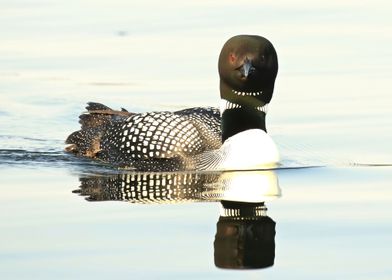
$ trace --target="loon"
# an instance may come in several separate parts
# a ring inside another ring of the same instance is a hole
[[[76,155],[96,159],[120,167],[134,169],[140,171],[164,171],[197,170],[217,171],[259,169],[275,167],[279,161],[279,153],[272,139],[267,135],[265,120],[268,104],[272,97],[278,69],[278,61],[276,52],[271,42],[263,37],[255,35],[238,35],[229,39],[224,45],[219,56],[218,67],[220,79],[220,94],[221,98],[220,109],[211,107],[196,107],[173,112],[167,111],[139,113],[131,113],[124,109],[117,111],[99,103],[88,102],[87,111],[79,116],[81,129],[68,136],[66,151]]]

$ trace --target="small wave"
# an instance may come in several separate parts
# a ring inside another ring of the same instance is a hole
[[[21,149],[0,149],[0,167],[11,167],[15,166],[29,168],[40,168],[44,167],[59,168],[66,168],[80,174],[97,174],[95,173],[110,174],[115,173],[115,169],[112,167],[102,163],[88,159],[76,157],[61,150],[47,151],[44,152],[40,151],[32,151]]]
[[[358,167],[392,167],[392,163],[358,163],[354,162],[350,164],[351,166]]]
[[[36,151],[30,151],[22,149],[0,149],[0,162],[3,163],[7,162],[8,163],[16,163],[25,161],[44,162],[62,161],[67,160],[68,155],[64,153],[59,151],[55,152],[50,151],[46,152]]]
[[[0,135],[0,139],[15,140],[24,140],[29,141],[42,142],[53,141],[58,142],[61,140],[53,140],[43,139],[31,137],[22,136],[8,135]],[[0,112],[1,114],[1,110]]]

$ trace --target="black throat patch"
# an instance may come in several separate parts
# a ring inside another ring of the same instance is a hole
[[[223,142],[230,137],[240,132],[250,129],[261,129],[266,131],[265,119],[266,113],[255,108],[245,107],[240,108],[227,109],[222,112],[222,121],[221,125],[222,129],[222,142]]]

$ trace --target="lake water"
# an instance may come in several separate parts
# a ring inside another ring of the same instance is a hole
[[[392,6],[389,1],[275,1],[270,3],[259,1],[192,2],[172,1],[93,1],[13,0],[0,3],[0,279],[104,279],[124,277],[130,279],[382,279],[391,278],[392,210],[392,103],[390,82],[392,71]],[[270,39],[278,52],[280,68],[267,120],[268,130],[281,152],[283,166],[280,170],[232,174],[179,173],[175,174],[125,174],[101,165],[64,154],[64,138],[79,127],[78,116],[88,101],[98,101],[114,108],[124,107],[130,111],[171,110],[195,106],[215,106],[219,104],[217,58],[224,42],[234,34],[258,34]],[[259,269],[233,269],[247,266],[255,253],[260,253]],[[237,204],[225,210],[219,200],[246,201],[253,204]],[[246,216],[241,219],[227,219],[228,210]],[[232,269],[217,268],[224,264]]]

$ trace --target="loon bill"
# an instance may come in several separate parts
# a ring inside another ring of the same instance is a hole
[[[221,109],[209,107],[197,107],[171,112],[167,111],[139,113],[132,113],[125,110],[117,111],[99,103],[88,102],[87,111],[80,116],[81,129],[68,136],[66,151],[77,155],[97,159],[121,167],[145,171],[208,170],[243,170],[275,167],[279,161],[279,153],[273,141],[266,133],[265,119],[268,105],[272,97],[278,69],[278,61],[276,52],[272,44],[264,37],[253,35],[239,35],[229,39],[224,45],[220,53],[218,65],[220,83]]]

